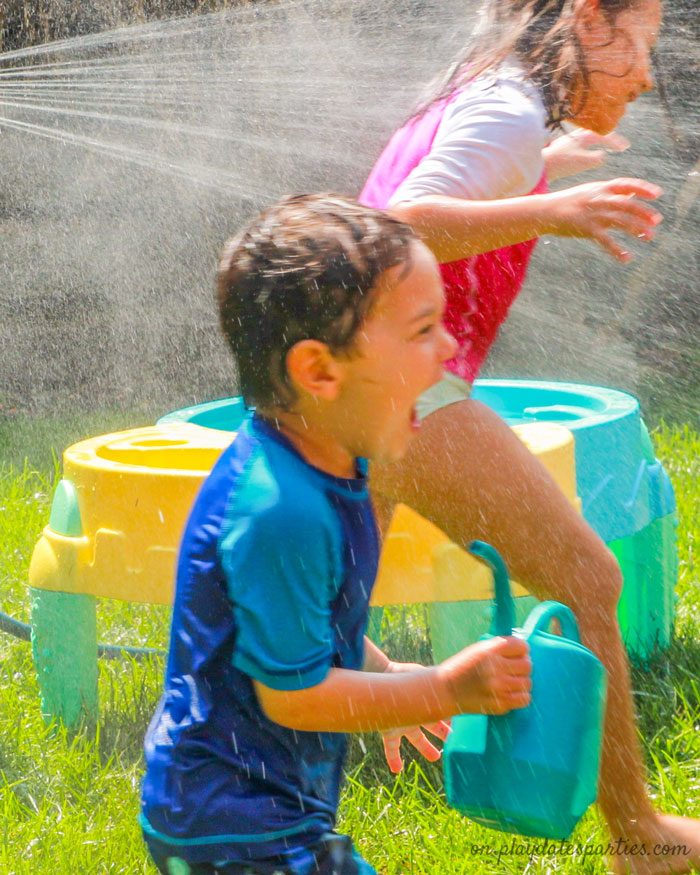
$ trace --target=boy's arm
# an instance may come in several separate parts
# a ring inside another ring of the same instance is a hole
[[[469,712],[499,714],[528,704],[531,681],[527,644],[519,638],[491,638],[471,646],[437,666],[396,673],[332,669],[320,684],[293,691],[273,689],[255,679],[254,684],[261,706],[271,720],[296,730],[344,732],[380,731],[402,726],[430,724],[460,712]]]
[[[456,710],[455,703],[444,678],[440,676],[436,668],[428,668],[401,675],[339,669],[332,669],[322,683],[316,686],[296,691],[276,691],[255,680],[255,688],[262,708],[271,720],[293,729],[311,731],[352,732],[379,731],[409,724],[431,723]]]
[[[365,636],[364,641],[364,658],[362,670],[368,672],[385,672],[392,662],[389,658],[378,646],[373,643],[369,637]]]
[[[403,767],[401,752],[401,744],[403,737],[429,761],[434,762],[440,758],[441,752],[426,735],[427,732],[445,741],[450,731],[450,724],[443,719],[431,723],[393,728],[382,732],[382,740],[386,760],[392,772],[399,773]],[[399,673],[414,672],[424,667],[414,663],[403,663],[391,661],[369,638],[365,636],[365,659],[363,665],[363,671]]]

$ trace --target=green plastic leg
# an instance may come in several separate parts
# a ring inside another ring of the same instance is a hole
[[[33,657],[39,680],[42,712],[47,719],[59,718],[70,728],[76,727],[83,716],[95,721],[98,710],[97,673],[96,599],[92,596],[62,593],[30,588]]]
[[[372,607],[369,611],[367,630],[366,634],[374,644],[381,647],[381,627],[383,616],[383,607]]]
[[[612,542],[608,545],[620,564],[624,582],[622,595],[618,608],[618,616],[622,635],[631,658],[638,664],[644,664],[658,651],[665,651],[671,643],[675,607],[674,592],[678,574],[678,563],[676,534],[677,518],[675,514],[670,514],[653,521],[635,534]]]
[[[482,635],[489,633],[493,609],[493,601],[474,600],[470,601],[447,603],[433,603],[428,605],[428,619],[434,663],[441,662],[461,649],[478,641]],[[531,596],[519,596],[514,598],[515,614],[515,624],[518,628],[523,625],[531,610],[538,604],[538,600]]]

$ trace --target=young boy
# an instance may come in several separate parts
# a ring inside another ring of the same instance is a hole
[[[445,738],[444,719],[463,710],[500,714],[529,702],[530,666],[525,643],[512,637],[480,642],[433,668],[393,663],[364,636],[370,595],[376,574],[380,545],[367,487],[366,460],[391,461],[401,456],[417,426],[416,398],[439,379],[455,344],[442,326],[443,290],[435,258],[406,225],[340,196],[289,197],[267,211],[225,247],[218,278],[221,325],[236,359],[243,396],[256,409],[220,458],[196,500],[181,544],[165,691],[147,734],[142,824],[148,848],[162,873],[345,875],[375,872],[356,852],[350,839],[334,831],[347,731],[385,730],[385,746],[392,769],[400,769],[399,744],[403,734],[430,759],[439,755],[420,727]]]

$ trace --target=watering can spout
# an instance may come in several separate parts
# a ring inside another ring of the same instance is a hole
[[[490,633],[494,636],[511,636],[515,620],[515,612],[508,573],[505,563],[496,549],[489,544],[479,540],[474,540],[468,546],[469,552],[483,561],[491,568],[494,578],[495,602],[495,608]]]

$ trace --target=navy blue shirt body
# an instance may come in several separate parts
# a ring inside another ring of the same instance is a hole
[[[267,719],[258,702],[252,679],[278,690],[299,690],[321,683],[333,667],[361,670],[369,599],[378,566],[379,542],[364,471],[353,479],[336,478],[309,465],[282,435],[257,415],[247,419],[204,483],[189,518],[180,548],[165,690],[146,736],[146,765],[141,822],[146,834],[170,847],[176,855],[193,863],[216,860],[246,861],[274,856],[312,843],[334,827],[346,741],[343,733],[294,731]]]

